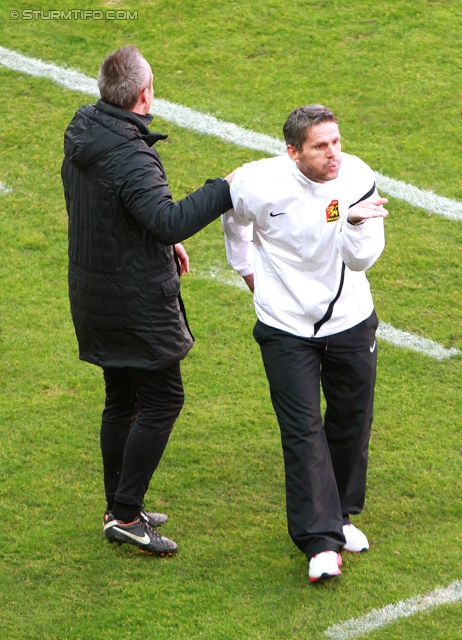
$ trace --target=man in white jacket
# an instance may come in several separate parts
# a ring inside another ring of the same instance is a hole
[[[361,513],[365,500],[368,447],[372,421],[377,355],[375,335],[378,323],[365,270],[372,266],[384,249],[384,200],[377,195],[373,171],[357,157],[342,153],[338,123],[332,111],[320,105],[311,105],[293,110],[283,128],[288,154],[247,164],[238,170],[230,189],[234,208],[223,217],[228,262],[244,279],[253,293],[257,318],[253,336],[259,344],[281,433],[286,475],[286,493],[289,535],[309,560],[309,577],[311,582],[340,575],[341,551],[360,552],[370,548],[366,536],[350,522],[350,515]],[[327,404],[323,423],[320,407],[320,384]]]

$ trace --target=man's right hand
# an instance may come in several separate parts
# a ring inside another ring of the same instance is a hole
[[[237,170],[236,168],[234,171],[227,176],[226,176],[225,180],[226,179],[229,185],[231,185],[233,179]]]
[[[348,214],[348,221],[353,225],[363,222],[368,219],[378,217],[385,217],[388,215],[388,211],[382,206],[389,201],[385,198],[379,198],[378,200],[372,201],[369,200],[361,202],[349,209]]]
[[[242,276],[248,287],[253,294],[254,290],[254,274],[250,274],[246,276]]]

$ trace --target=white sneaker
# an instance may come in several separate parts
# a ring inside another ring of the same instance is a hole
[[[328,550],[315,555],[310,559],[309,566],[309,573],[308,573],[310,582],[315,582],[319,580],[329,579],[342,573],[339,568],[342,563],[341,555],[336,552]]]
[[[357,528],[352,524],[348,524],[343,526],[343,532],[346,539],[346,543],[343,548],[346,551],[353,553],[357,553],[364,552],[368,550],[370,546],[366,536]]]

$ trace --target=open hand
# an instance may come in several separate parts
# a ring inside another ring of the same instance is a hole
[[[348,214],[348,220],[351,224],[355,224],[370,218],[385,217],[388,215],[388,211],[382,206],[389,201],[385,198],[380,198],[374,201],[363,201],[350,208]]]

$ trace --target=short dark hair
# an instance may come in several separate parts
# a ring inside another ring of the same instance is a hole
[[[151,82],[151,71],[148,63],[136,47],[132,45],[126,45],[107,56],[101,65],[98,76],[98,85],[102,100],[107,103],[128,110],[135,105],[142,90],[149,87]]]
[[[283,127],[283,132],[286,144],[292,146],[300,152],[307,137],[308,129],[318,124],[325,122],[333,122],[337,123],[337,119],[334,113],[329,109],[319,104],[311,104],[306,106],[297,108],[292,111],[288,117]]]

